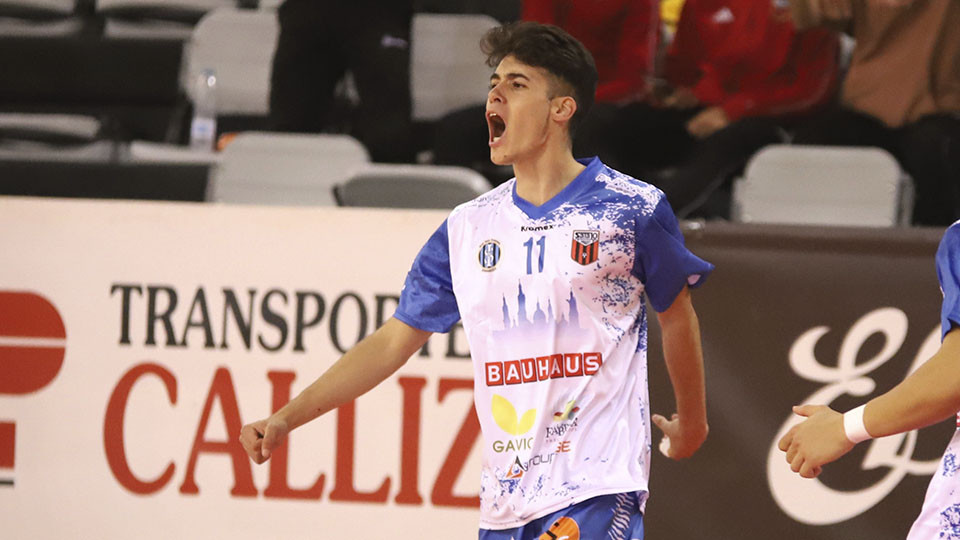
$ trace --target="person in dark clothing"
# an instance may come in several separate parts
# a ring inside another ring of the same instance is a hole
[[[360,102],[350,116],[347,130],[367,147],[374,162],[412,162],[415,154],[412,132],[410,80],[410,30],[413,7],[411,1],[377,2],[373,0],[354,0],[347,2],[316,0],[285,0],[278,10],[280,32],[271,75],[270,116],[272,128],[280,131],[316,133],[337,130],[338,101],[335,90],[348,70],[352,75]]]

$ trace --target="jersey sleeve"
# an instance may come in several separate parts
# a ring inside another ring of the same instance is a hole
[[[948,228],[940,242],[936,256],[936,265],[938,278],[944,298],[941,309],[941,335],[942,339],[955,326],[960,326],[960,221]]]
[[[699,287],[714,268],[712,264],[701,259],[688,250],[674,214],[666,198],[662,198],[658,204],[652,215],[638,219],[636,226],[636,241],[633,273],[644,285],[644,289],[654,309],[658,312],[662,312],[669,308],[679,293],[687,286],[694,288]]]
[[[400,297],[399,304],[394,314],[395,318],[413,327],[430,332],[448,332],[458,320],[460,316],[453,291],[449,257],[449,246],[446,221],[444,221],[423,246],[415,259],[411,269],[408,273]]]

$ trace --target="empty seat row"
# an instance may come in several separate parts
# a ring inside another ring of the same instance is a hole
[[[485,178],[471,169],[446,166],[370,163],[369,155],[360,142],[346,135],[310,135],[249,132],[241,134],[222,152],[211,174],[207,199],[214,202],[260,204],[332,206],[364,206],[406,208],[452,208],[485,192],[490,187]]]

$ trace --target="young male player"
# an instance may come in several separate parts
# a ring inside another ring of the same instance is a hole
[[[470,346],[475,374],[475,405],[484,436],[481,500],[480,539],[521,540],[543,538],[643,538],[643,509],[647,498],[651,440],[646,368],[647,328],[644,295],[658,313],[666,360],[678,408],[670,420],[655,415],[653,420],[669,439],[668,456],[678,459],[693,455],[707,435],[703,369],[698,324],[687,287],[699,285],[713,267],[687,251],[670,207],[658,189],[607,168],[598,159],[576,161],[571,154],[571,132],[592,103],[597,76],[591,55],[581,44],[557,27],[530,22],[491,29],[482,43],[493,72],[486,111],[491,160],[514,167],[516,178],[453,211],[418,254],[408,275],[395,316],[350,351],[307,389],[273,416],[244,427],[240,438],[253,460],[263,462],[290,430],[362,394],[394,372],[435,332],[445,332],[461,319]]]
[[[944,296],[941,311],[942,344],[939,350],[917,370],[888,392],[842,415],[826,406],[805,405],[793,408],[795,413],[808,419],[790,429],[779,442],[779,448],[784,451],[793,471],[808,479],[818,476],[823,466],[846,454],[859,442],[875,437],[882,437],[921,428],[957,414],[957,422],[960,427],[960,354],[960,331],[955,330],[960,324],[960,221],[948,228],[941,241],[936,256],[937,273]],[[908,540],[927,540],[937,538],[956,538],[960,532],[960,432],[957,429],[945,452],[937,471],[932,477],[921,512],[908,534]]]

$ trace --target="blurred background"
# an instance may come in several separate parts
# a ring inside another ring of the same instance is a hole
[[[0,0],[0,194],[355,206],[431,206],[445,209],[511,177],[512,170],[489,164],[482,110],[490,71],[476,43],[491,26],[523,19],[551,23],[565,28],[592,51],[600,74],[596,103],[574,142],[576,157],[600,156],[606,163],[663,189],[680,217],[747,222],[782,222],[860,225],[946,225],[958,218],[960,63],[957,2],[946,0],[528,0],[444,0],[332,2],[313,0]],[[434,196],[401,195],[420,189]]]

